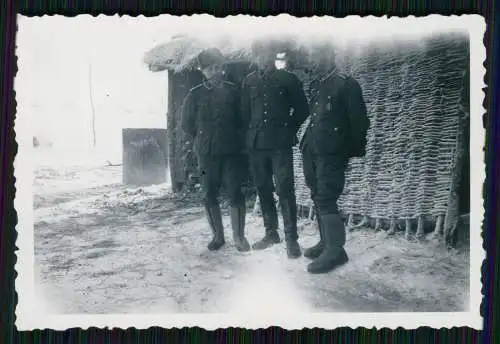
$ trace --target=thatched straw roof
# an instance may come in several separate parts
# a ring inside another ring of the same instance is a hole
[[[331,46],[337,53],[335,57],[341,64],[346,57],[351,58],[360,54],[391,54],[395,51],[419,49],[430,40],[449,39],[464,39],[464,35],[460,33],[444,33],[437,35],[429,35],[418,40],[408,40],[402,39],[366,42],[362,44],[348,44],[343,46],[332,36],[313,37],[306,35],[288,35],[269,34],[258,36],[251,39],[232,36],[229,34],[211,39],[200,39],[190,36],[178,36],[173,38],[168,42],[155,47],[145,54],[144,61],[151,71],[158,71],[169,69],[177,72],[186,69],[196,68],[196,57],[201,51],[210,47],[216,47],[227,57],[229,63],[235,60],[245,60],[253,63],[252,44],[258,42],[277,53],[285,51],[289,65],[294,65],[293,69],[305,69],[309,63],[314,63],[311,57],[311,52],[315,51],[318,57],[318,44]]]
[[[196,57],[204,50],[211,46],[207,43],[194,37],[184,36],[174,36],[169,42],[156,46],[145,54],[144,61],[148,66],[151,71],[161,71],[167,69],[179,70],[194,67],[196,62]]]
[[[255,56],[252,52],[252,45],[256,43],[260,44],[266,50],[270,50],[276,53],[285,53],[293,56],[292,60],[300,60],[301,64],[306,62],[306,55],[310,52],[317,41],[301,38],[294,36],[270,36],[258,37],[252,40],[243,40],[233,37],[226,36],[212,41],[202,40],[188,36],[174,37],[169,42],[156,46],[145,54],[144,61],[151,71],[160,71],[168,69],[177,72],[186,69],[196,68],[196,57],[204,50],[211,47],[217,47],[228,59],[228,64],[233,61],[244,60],[253,62]],[[323,41],[330,44],[334,46],[333,42]]]

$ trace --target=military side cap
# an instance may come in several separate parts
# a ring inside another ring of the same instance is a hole
[[[262,40],[255,40],[257,41],[253,41],[251,45],[251,51],[253,54],[257,54],[262,52],[268,49],[268,44]]]
[[[315,41],[310,44],[310,47],[313,53],[326,54],[335,54],[335,50],[336,50],[335,46],[330,42],[325,40],[317,40],[319,41]]]
[[[218,48],[210,48],[205,50],[198,55],[198,62],[201,69],[206,68],[212,65],[222,64],[224,61],[224,57]]]

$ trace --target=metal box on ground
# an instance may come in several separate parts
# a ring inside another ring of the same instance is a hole
[[[123,145],[123,183],[129,185],[144,186],[149,185],[160,184],[166,182],[168,162],[167,141],[167,134],[166,129],[128,128],[122,129]]]

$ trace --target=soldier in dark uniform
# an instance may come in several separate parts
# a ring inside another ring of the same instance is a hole
[[[275,68],[276,52],[259,43],[255,43],[252,48],[252,52],[256,58],[258,70],[249,74],[243,81],[242,90],[242,111],[247,130],[246,137],[246,147],[248,152],[250,169],[253,181],[259,197],[264,221],[265,235],[261,240],[255,243],[252,247],[257,250],[264,249],[281,241],[278,232],[278,217],[273,193],[275,189],[273,181],[273,175],[276,183],[276,192],[279,198],[284,224],[285,237],[287,246],[287,253],[290,258],[297,258],[302,254],[298,244],[296,199],[295,195],[292,150],[292,146],[298,143],[296,132],[307,117],[308,111],[308,105],[301,81],[291,72]]]
[[[244,165],[242,154],[244,140],[240,109],[240,91],[239,86],[226,80],[222,69],[223,55],[216,49],[208,49],[198,57],[199,63],[206,80],[201,84],[191,89],[184,101],[182,109],[182,129],[194,139],[193,149],[197,157],[200,177],[204,194],[203,198],[208,220],[213,233],[213,239],[208,245],[208,250],[217,250],[225,244],[224,233],[220,206],[218,201],[219,191],[222,183],[229,196],[231,205],[231,221],[235,246],[240,251],[248,251],[250,246],[244,234],[245,217],[246,213],[245,200],[242,190],[242,184],[245,173],[241,170]]]
[[[303,167],[306,183],[311,191],[311,197],[315,205],[320,233],[320,241],[314,246],[305,250],[304,256],[314,259],[308,266],[308,272],[313,273],[325,273],[347,262],[348,258],[344,248],[346,238],[344,223],[339,213],[337,202],[343,191],[345,180],[345,173],[349,158],[356,147],[351,138],[352,129],[360,128],[362,132],[366,127],[366,108],[360,85],[352,78],[338,73],[333,62],[333,51],[331,47],[318,45],[312,54],[311,60],[316,61],[312,71],[317,76],[310,84],[310,121],[300,144],[303,156]]]

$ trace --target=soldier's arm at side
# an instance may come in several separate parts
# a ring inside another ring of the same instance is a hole
[[[190,136],[191,140],[196,134],[196,119],[195,102],[192,90],[191,90],[184,99],[181,108],[181,128],[186,134]]]
[[[247,130],[250,120],[251,101],[250,100],[250,91],[248,85],[248,76],[244,78],[244,79],[240,88],[240,101],[241,99],[240,105],[239,114],[241,121],[242,130]]]
[[[303,84],[295,75],[291,74],[291,77],[288,89],[288,93],[291,105],[293,109],[293,119],[294,129],[297,131],[307,118],[309,111],[309,105],[305,93],[304,89]]]
[[[367,130],[370,124],[367,115],[367,110],[361,87],[357,81],[352,78],[348,78],[344,90],[344,96],[346,108],[350,122],[348,123],[352,127],[362,128],[365,130]]]
[[[243,137],[245,130],[242,115],[241,97],[242,95],[241,85],[234,85],[233,83],[233,100],[231,103],[233,108],[231,109],[234,113],[235,117],[235,126],[237,127],[233,128],[237,131],[239,137]]]

